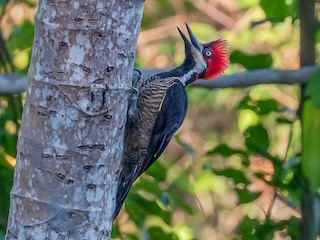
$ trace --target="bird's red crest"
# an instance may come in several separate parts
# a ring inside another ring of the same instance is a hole
[[[224,70],[228,67],[229,63],[229,59],[228,44],[226,40],[223,40],[219,39],[219,40],[204,44],[205,47],[209,48],[212,52],[212,57],[209,57],[205,56],[205,59],[208,65],[208,66],[203,78],[205,80],[209,80],[214,78],[222,74],[223,74]]]

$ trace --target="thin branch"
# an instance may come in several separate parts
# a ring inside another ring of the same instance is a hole
[[[195,86],[199,86],[209,88],[220,88],[241,87],[245,87],[262,84],[289,84],[302,83],[307,82],[308,79],[314,72],[318,67],[316,66],[310,66],[308,67],[304,67],[300,69],[296,70],[285,70],[267,69],[253,70],[241,73],[237,73],[229,75],[224,75],[217,78],[212,81],[198,81],[193,84]],[[143,77],[147,77],[163,71],[165,69],[139,69],[142,73]]]
[[[14,94],[21,93],[26,91],[27,79],[27,77],[22,75],[16,74],[8,74],[4,75],[0,75],[0,94]]]
[[[201,80],[193,84],[195,86],[205,87],[210,89],[219,88],[244,87],[252,86],[262,84],[288,84],[305,83],[318,67],[316,66],[310,66],[295,70],[290,70],[288,71],[272,69],[266,69],[254,70],[241,73],[237,73],[228,75],[224,75],[217,78],[211,81],[207,81]],[[6,75],[0,75],[0,94],[7,93],[20,93],[26,91],[26,85],[27,77],[15,74],[8,74]],[[169,69],[139,69],[142,73],[143,79]]]
[[[218,88],[241,87],[245,87],[262,84],[289,84],[302,83],[307,82],[308,78],[312,75],[317,68],[316,66],[312,66],[308,67],[305,67],[298,70],[284,70],[268,69],[254,70],[241,73],[237,73],[230,75],[224,75],[220,77],[213,81],[199,81],[194,85],[210,88]]]

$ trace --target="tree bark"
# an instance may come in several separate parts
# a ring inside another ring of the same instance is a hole
[[[310,66],[315,64],[316,56],[315,46],[316,42],[316,25],[317,23],[315,13],[315,0],[301,0],[299,4],[300,16],[300,63],[301,67]],[[320,227],[320,216],[319,212],[320,208],[320,201],[319,194],[312,189],[309,180],[310,176],[304,175],[301,180],[302,185],[301,202],[301,222],[300,220],[301,233],[300,240],[313,240],[317,239]],[[307,148],[306,146],[315,141],[312,135],[305,135],[308,133],[307,129],[309,128],[314,132],[318,131],[315,127],[317,123],[312,126],[308,126],[305,123],[308,116],[310,114],[316,115],[317,110],[319,115],[319,109],[309,110],[304,107],[312,100],[305,98],[305,92],[306,82],[301,85],[300,113],[302,142],[302,172],[309,161],[312,160],[312,165],[317,166],[314,162],[319,161],[319,155],[317,159],[308,159]],[[318,121],[320,119],[314,119],[314,121]]]
[[[29,74],[27,92],[21,130],[18,143],[17,162],[11,194],[11,202],[6,239],[110,239],[113,209],[115,205],[116,183],[123,145],[123,135],[126,119],[127,103],[131,85],[131,74],[136,44],[141,22],[144,0],[55,1],[41,0],[36,16],[35,27],[35,37]]]

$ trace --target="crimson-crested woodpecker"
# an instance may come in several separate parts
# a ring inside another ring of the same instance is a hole
[[[174,134],[180,127],[186,115],[188,102],[185,86],[199,79],[209,80],[222,74],[227,67],[229,62],[229,55],[227,49],[227,43],[224,39],[202,44],[198,41],[189,26],[186,24],[191,43],[178,27],[178,29],[185,44],[185,60],[180,66],[172,70],[160,73],[143,80],[141,79],[136,81],[133,86],[135,90],[129,106],[124,143],[124,150],[122,162],[122,168],[119,176],[116,201],[116,206],[114,214],[114,218],[117,216],[135,180],[155,162],[164,151]]]

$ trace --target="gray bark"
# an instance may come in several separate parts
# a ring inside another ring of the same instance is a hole
[[[116,183],[123,145],[123,135],[126,118],[127,101],[131,85],[131,72],[137,39],[140,27],[144,0],[55,1],[41,0],[36,16],[35,27],[35,38],[28,78],[27,94],[18,144],[17,162],[11,194],[11,202],[6,239],[89,239],[110,239],[112,224],[112,216],[115,204]]]

